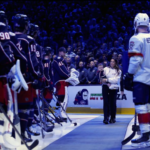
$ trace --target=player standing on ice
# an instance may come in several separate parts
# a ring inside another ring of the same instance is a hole
[[[43,65],[43,61],[44,57],[42,53],[44,53],[41,51],[45,48],[42,48],[36,41],[36,54],[39,64],[38,64],[41,75],[44,76],[45,80],[45,85],[46,87],[48,86],[47,83],[47,79],[45,75],[45,66]],[[40,30],[39,26],[32,23],[30,25],[30,36],[32,36],[34,38],[35,42],[39,34],[39,30]],[[35,99],[34,102],[32,106],[32,110],[33,110],[30,114],[30,118],[32,119],[34,115],[35,112],[35,115],[39,115],[38,112],[39,114],[37,107]],[[35,134],[32,132],[34,135],[38,135],[39,131],[38,124],[37,127],[34,123],[33,126],[31,126],[31,121],[29,125],[28,123],[29,127],[34,127],[32,129],[34,128],[34,130],[32,130],[33,131],[35,131]],[[53,130],[53,124],[52,126],[48,125],[45,125],[43,129],[44,129],[45,132],[52,132]],[[45,87],[44,86],[42,90],[41,88],[42,91]],[[50,61],[49,59],[48,57],[48,61]],[[49,71],[50,73],[50,70]],[[30,131],[31,132],[31,130]]]
[[[6,18],[4,12],[0,11],[0,76],[3,76],[8,74],[12,66],[14,65],[15,61],[14,55],[11,49],[9,44],[10,40],[9,31],[8,33],[6,22]],[[5,77],[1,77],[0,80],[0,92],[1,90],[0,99],[0,104],[7,113],[8,98],[7,95],[7,87],[6,89],[7,78]],[[3,146],[4,142],[3,138],[4,132],[4,124],[5,126],[4,118],[5,118],[3,113],[0,110],[0,145],[2,144]]]
[[[66,53],[66,49],[64,47],[60,47],[62,48],[59,48],[59,52],[58,56],[54,59],[53,63],[54,83],[54,84],[56,88],[56,95],[58,96],[58,100],[59,102],[57,104],[56,110],[55,110],[57,114],[58,114],[62,117],[62,121],[67,121],[66,115],[65,114],[60,106],[60,103],[63,107],[65,111],[67,106],[68,100],[68,98],[65,98],[65,95],[67,95],[67,92],[65,90],[66,88],[64,87],[68,87],[69,83],[64,81],[68,78],[69,78],[70,74],[66,67],[64,58]]]
[[[21,62],[21,69],[25,79],[28,84],[30,90],[26,91],[21,90],[21,91],[18,95],[18,100],[19,106],[18,104],[19,109],[19,113],[21,126],[21,132],[22,136],[26,142],[32,142],[32,139],[26,137],[25,134],[26,129],[28,126],[28,119],[32,104],[33,104],[33,100],[36,96],[35,90],[34,88],[39,89],[42,85],[42,76],[39,69],[39,63],[36,56],[36,44],[33,38],[32,37],[27,35],[27,34],[29,31],[29,25],[30,27],[29,19],[26,15],[20,14],[18,14],[14,16],[13,20],[14,26],[14,30],[17,38],[19,42],[17,46],[18,46],[18,48],[22,54],[22,55],[26,57],[27,61],[28,62]],[[36,85],[35,84],[33,89],[33,84],[36,79],[38,82]]]
[[[50,47],[46,47],[44,48],[43,57],[43,62],[44,70],[44,74],[46,81],[46,86],[44,90],[43,91],[44,98],[46,99],[48,103],[50,103],[52,99],[53,84],[52,80],[53,82],[52,77],[52,64],[51,60],[53,52],[52,48]],[[47,109],[46,105],[44,105],[45,110],[48,114],[48,107]]]
[[[129,50],[128,52],[130,59],[129,65],[128,72],[124,77],[125,83],[125,88],[129,90],[133,90],[133,100],[135,104],[135,108],[136,112],[138,115],[138,119],[142,135],[140,138],[131,140],[132,146],[145,147],[147,147],[150,143],[149,139],[150,133],[149,125],[150,123],[150,72],[150,58],[149,60],[150,52],[150,43],[149,24],[149,18],[147,14],[143,13],[138,13],[140,14],[137,14],[134,20],[135,35],[131,37],[130,41],[129,42]]]
[[[79,72],[73,68],[69,74],[69,72],[66,67],[66,63],[64,59],[64,58],[66,54],[66,49],[64,47],[60,47],[58,51],[58,55],[54,60],[52,65],[53,69],[53,75],[54,85],[56,88],[56,95],[58,99],[56,100],[58,101],[56,105],[57,105],[55,112],[56,114],[60,116],[62,120],[60,121],[65,122],[67,122],[67,118],[66,111],[68,103],[68,89],[69,83],[75,86],[75,85],[79,84],[78,76],[79,78]]]

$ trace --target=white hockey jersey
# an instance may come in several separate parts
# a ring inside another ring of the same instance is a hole
[[[134,74],[134,82],[140,82],[145,84],[150,85],[150,34],[148,33],[138,33],[138,34],[131,37],[129,43],[129,50],[128,52],[130,59],[128,71],[129,73]]]

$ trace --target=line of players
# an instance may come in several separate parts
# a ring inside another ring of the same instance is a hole
[[[66,51],[64,47],[60,47],[58,56],[51,63],[51,57],[53,52],[50,47],[42,48],[35,40],[39,34],[39,29],[38,25],[31,24],[29,19],[27,15],[19,14],[15,15],[12,19],[13,25],[13,31],[15,32],[9,31],[9,27],[7,17],[4,11],[0,11],[0,75],[7,75],[12,67],[16,62],[17,59],[19,59],[21,63],[21,71],[25,79],[28,84],[29,89],[30,90],[26,91],[22,89],[20,93],[17,94],[18,100],[18,105],[19,113],[21,128],[21,134],[26,142],[32,142],[32,138],[26,137],[25,133],[26,131],[31,134],[35,136],[40,134],[39,130],[37,130],[33,122],[36,122],[34,118],[34,114],[38,114],[35,101],[36,97],[36,89],[43,90],[43,94],[46,100],[49,102],[51,101],[52,97],[53,86],[55,85],[56,89],[56,93],[58,97],[59,103],[57,103],[56,111],[62,118],[62,122],[67,120],[65,114],[61,109],[60,102],[66,111],[67,104],[67,99],[65,95],[65,88],[69,84],[63,80],[69,78],[70,74],[65,66],[64,58]],[[0,78],[0,88],[1,94],[0,99],[0,103],[7,112],[7,104],[8,102],[6,86],[7,80],[6,78]],[[52,125],[48,125],[44,128],[45,132],[52,132],[54,126]],[[0,128],[3,127],[3,120],[0,120]],[[45,106],[45,111],[49,111],[48,110]]]

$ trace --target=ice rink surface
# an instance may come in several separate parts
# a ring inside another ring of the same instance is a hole
[[[63,123],[63,126],[61,126],[57,124],[54,129],[53,132],[49,133],[50,134],[45,134],[45,138],[43,139],[42,140],[42,136],[37,136],[39,137],[35,136],[31,138],[34,140],[35,139],[39,139],[39,143],[38,147],[37,147],[32,150],[41,150],[46,147],[50,144],[67,134],[76,128],[85,123],[99,116],[100,115],[84,115],[76,114],[78,115],[73,114],[69,114],[69,116],[72,120],[73,122],[77,122],[78,124],[78,126],[74,126],[68,122],[67,124],[65,123]],[[22,146],[16,149],[17,150],[27,150],[25,146]]]
[[[53,131],[53,132],[46,134],[48,133],[45,133],[45,137],[46,138],[42,139],[42,136],[32,136],[32,138],[33,140],[38,139],[39,141],[39,145],[35,148],[32,150],[41,150],[45,148],[49,145],[62,137],[75,129],[87,122],[98,117],[103,118],[103,115],[101,114],[69,114],[69,116],[72,120],[73,122],[77,122],[78,124],[78,126],[74,126],[68,122],[69,123],[63,123],[63,126],[61,126],[57,124],[56,125]],[[120,118],[129,118],[132,120],[129,123],[128,128],[127,126],[127,131],[124,138],[128,137],[132,132],[132,126],[134,123],[133,115],[117,115],[117,116],[116,120]],[[132,149],[136,149],[131,146],[131,142],[128,143],[122,147],[122,150]],[[25,146],[23,144],[22,146],[16,149],[17,150],[27,150]],[[136,137],[140,136],[138,135],[134,136]]]

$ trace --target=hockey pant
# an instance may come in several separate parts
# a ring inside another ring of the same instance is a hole
[[[48,88],[45,88],[43,92],[43,95],[45,99],[48,103],[50,103],[52,99],[53,98],[52,93]],[[47,113],[48,111],[48,109],[46,104],[44,104],[44,109]]]
[[[33,100],[36,95],[35,92],[35,88],[34,90],[31,84],[28,85],[29,87],[28,91],[26,91],[22,90],[18,95],[18,103],[19,113],[21,128],[21,133],[24,134],[26,129],[28,126],[29,117],[30,111],[32,115],[33,108],[32,110]],[[30,121],[32,122],[33,117],[29,119],[31,120]]]

